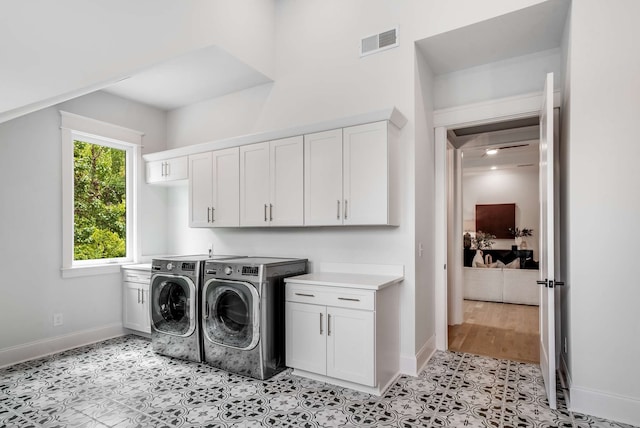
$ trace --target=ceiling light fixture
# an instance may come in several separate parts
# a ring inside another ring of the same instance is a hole
[[[496,149],[487,149],[486,152],[487,155],[494,155],[498,153],[498,150]]]
[[[491,170],[496,170],[497,168],[497,166],[491,166]]]

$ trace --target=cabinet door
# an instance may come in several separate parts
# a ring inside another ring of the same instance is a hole
[[[150,301],[149,284],[140,284],[141,290],[142,322],[140,331],[151,333],[150,308]]]
[[[146,163],[146,183],[154,183],[161,182],[165,180],[164,173],[164,161],[151,161]]]
[[[270,185],[269,189],[270,201],[269,214],[270,224],[274,226],[300,226],[304,224],[304,179],[303,136],[287,138],[270,142]]]
[[[374,312],[330,307],[327,310],[327,376],[350,381],[361,384],[371,386],[376,386],[375,365],[375,335]]]
[[[362,225],[381,224],[388,224],[388,176],[387,121],[344,128],[344,152],[343,156],[344,168],[344,203],[343,210],[344,224]]]
[[[150,333],[150,325],[148,322],[145,326],[145,319],[148,320],[149,318],[148,310],[145,318],[145,312],[142,304],[141,291],[141,284],[129,282],[123,282],[123,291],[124,295],[123,302],[123,326],[127,328],[139,331],[143,331],[148,330]]]
[[[326,307],[323,306],[290,302],[286,302],[285,313],[286,337],[286,365],[298,369],[320,374],[326,374]]]
[[[212,157],[212,153],[208,152],[189,156],[189,227],[211,227],[211,215],[213,188]]]
[[[304,174],[305,178],[304,197],[305,202],[304,209],[305,225],[337,225],[342,224],[342,182],[343,178],[342,171],[342,129],[304,135]]]
[[[265,142],[240,147],[240,226],[269,226],[269,206],[270,202],[269,189],[269,143]]]
[[[231,149],[220,150],[212,152],[213,160],[213,199],[211,221],[212,219],[212,226],[225,227],[235,227],[239,226],[239,147],[229,148]]]
[[[188,178],[188,160],[187,156],[183,156],[176,158],[168,159],[165,163],[165,177],[167,181],[183,180]]]

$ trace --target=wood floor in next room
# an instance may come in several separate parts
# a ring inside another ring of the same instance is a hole
[[[539,363],[539,308],[535,306],[464,300],[464,324],[449,326],[449,350],[530,363]]]

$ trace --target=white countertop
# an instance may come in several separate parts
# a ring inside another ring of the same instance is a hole
[[[338,287],[355,288],[376,291],[403,281],[404,276],[388,275],[379,275],[352,273],[334,272],[317,272],[303,275],[285,278],[285,282],[292,283]]]
[[[133,264],[123,265],[122,264],[121,269],[127,269],[138,270],[151,271],[151,263],[140,263],[138,264]]]

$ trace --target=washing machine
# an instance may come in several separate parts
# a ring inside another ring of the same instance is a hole
[[[208,260],[236,259],[240,256],[202,255],[190,255],[152,259],[152,274],[150,288],[150,304],[152,349],[157,353],[172,357],[198,362],[202,362],[202,351],[200,330],[199,325],[200,293],[204,262]]]
[[[307,260],[265,257],[249,257],[247,258],[205,262],[202,297],[202,328],[204,361],[208,364],[226,371],[258,379],[267,379],[285,368],[285,343],[284,278],[307,273]]]

